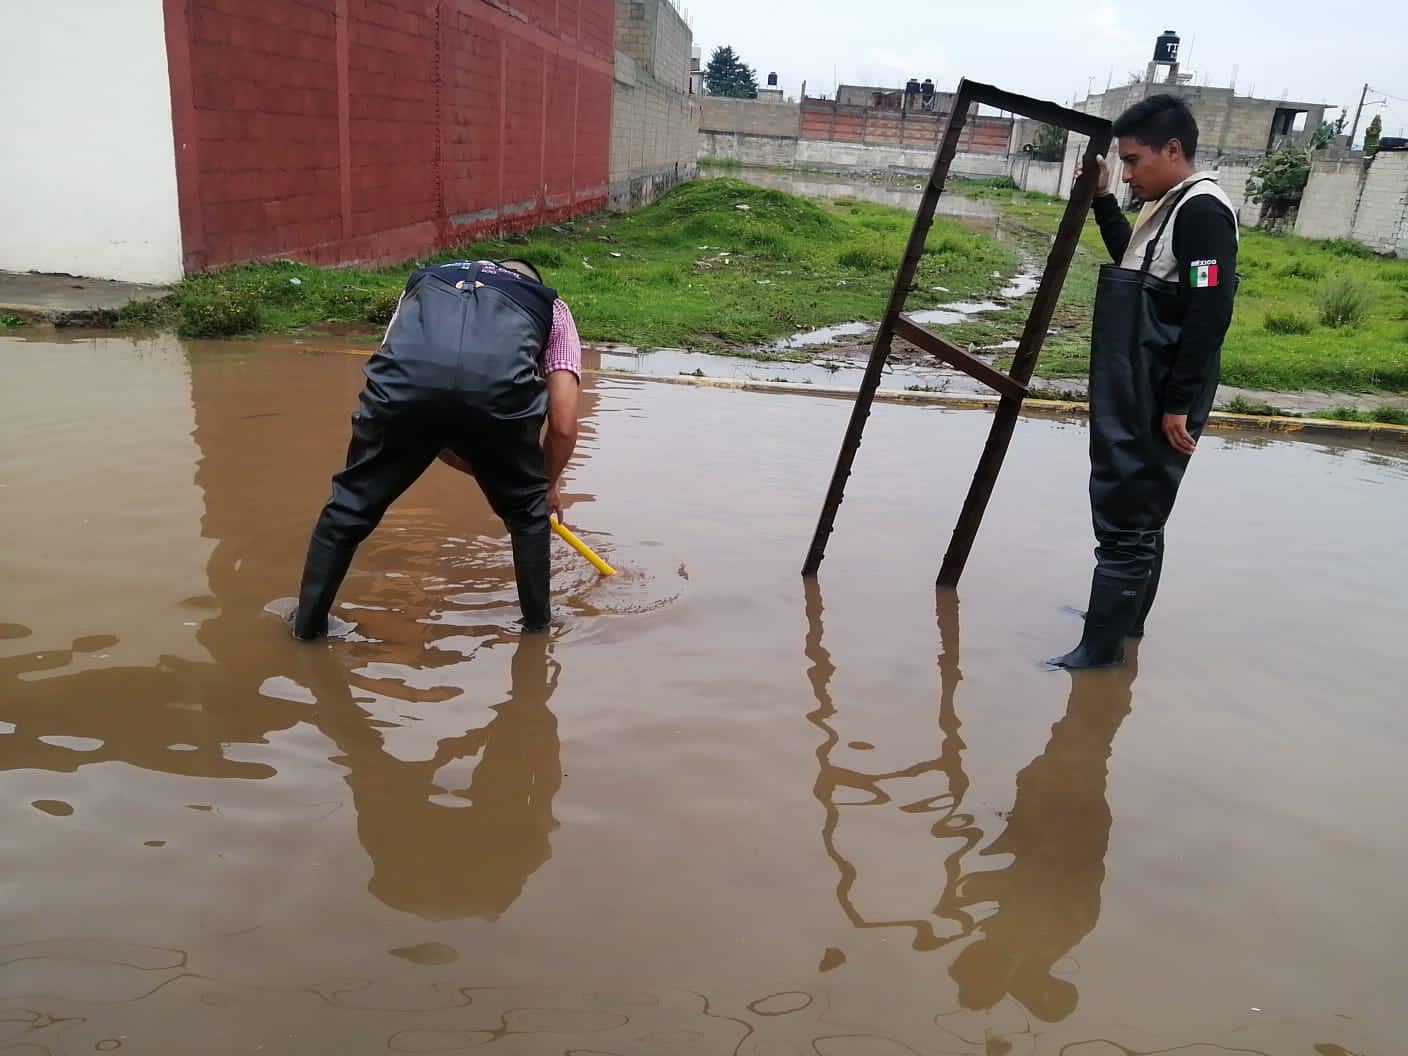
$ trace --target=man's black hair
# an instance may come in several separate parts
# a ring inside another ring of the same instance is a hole
[[[543,282],[542,276],[534,265],[530,262],[521,258],[508,258],[496,262],[503,266],[516,265],[527,270],[530,274],[532,278],[541,283]]]
[[[1113,134],[1117,137],[1131,137],[1155,150],[1160,150],[1170,141],[1176,139],[1180,142],[1184,156],[1191,161],[1196,153],[1199,135],[1197,123],[1187,105],[1178,97],[1166,93],[1147,98],[1124,111],[1113,124]]]

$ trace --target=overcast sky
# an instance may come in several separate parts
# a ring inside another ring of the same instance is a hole
[[[932,77],[942,90],[952,90],[962,76],[1065,104],[1145,69],[1160,32],[1171,27],[1182,37],[1183,71],[1196,73],[1198,83],[1227,87],[1234,81],[1239,93],[1348,107],[1351,122],[1365,81],[1371,85],[1370,100],[1392,95],[1386,104],[1365,107],[1359,138],[1374,113],[1382,113],[1385,135],[1408,134],[1408,4],[1398,0],[1346,0],[1314,4],[1301,0],[1194,0],[1161,8],[1106,0],[971,2],[900,0],[872,3],[849,0],[675,0],[685,6],[706,62],[713,48],[728,43],[757,72],[760,85],[775,71],[786,94],[797,97],[805,80],[808,96],[833,96],[837,82],[900,86],[910,77]]]

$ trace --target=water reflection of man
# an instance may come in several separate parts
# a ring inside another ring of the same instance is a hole
[[[952,591],[938,592],[941,749],[936,758],[889,773],[864,773],[830,761],[839,740],[830,686],[836,668],[822,642],[822,605],[819,587],[807,581],[808,676],[819,707],[807,717],[826,734],[818,750],[819,770],[815,793],[827,812],[821,840],[840,873],[836,896],[848,920],[857,928],[900,928],[912,930],[915,950],[930,951],[971,939],[950,965],[963,1008],[986,1011],[1009,994],[1042,1020],[1059,1021],[1073,1012],[1079,995],[1072,984],[1053,975],[1054,966],[1083,940],[1097,924],[1111,820],[1106,794],[1107,766],[1114,737],[1131,707],[1138,654],[1124,667],[1074,676],[1066,713],[1055,725],[1043,753],[1018,774],[1015,802],[1003,832],[978,854],[1011,856],[1012,861],[1001,869],[974,872],[972,853],[985,836],[962,806],[968,787],[955,696],[960,680],[958,603]],[[899,781],[939,773],[946,779],[946,792],[903,806],[904,811],[936,814],[930,836],[957,844],[945,858],[941,890],[930,917],[918,919],[879,919],[863,915],[851,898],[860,870],[840,853],[836,839],[843,801],[862,811],[890,803]],[[832,950],[824,964],[839,965],[845,954]]]
[[[998,870],[967,874],[952,892],[958,905],[970,909],[984,903],[996,903],[996,910],[977,924],[978,939],[960,951],[949,971],[958,985],[960,1005],[971,1010],[988,1010],[1009,994],[1038,1018],[1052,1023],[1072,1014],[1079,998],[1075,984],[1053,975],[1054,966],[1083,940],[1097,924],[1111,822],[1106,790],[1108,761],[1114,737],[1131,708],[1132,684],[1138,672],[1135,650],[1125,667],[1074,676],[1066,714],[1055,724],[1044,752],[1017,775],[1015,802],[1003,832],[980,855],[1010,855],[1013,861]]]
[[[11,724],[0,768],[72,772],[85,765],[118,762],[159,773],[206,778],[267,779],[276,774],[268,762],[230,757],[230,745],[266,743],[270,733],[310,720],[307,705],[256,691],[259,681],[291,673],[316,699],[312,723],[338,747],[355,804],[359,839],[374,864],[370,891],[389,906],[430,919],[500,915],[518,898],[528,877],[550,858],[549,836],[556,826],[551,807],[562,778],[556,720],[548,706],[559,672],[547,635],[522,637],[511,660],[511,688],[486,727],[441,740],[431,760],[405,763],[388,753],[378,725],[356,702],[356,678],[339,654],[327,651],[282,657],[287,661],[233,668],[166,658],[160,666],[97,668],[34,678],[72,665],[76,656],[109,647],[114,638],[81,639],[69,648],[0,657],[0,722]],[[453,760],[479,758],[467,789],[441,791],[436,773]],[[93,743],[79,752],[54,738],[82,738]]]
[[[389,754],[378,726],[356,702],[350,675],[336,653],[307,654],[299,675],[316,699],[315,725],[337,745],[355,805],[359,839],[374,865],[369,891],[390,907],[433,920],[467,917],[497,918],[519,897],[529,876],[550,858],[549,835],[556,827],[551,805],[562,780],[556,719],[548,706],[560,672],[546,635],[520,638],[511,662],[511,685],[507,698],[492,709],[496,716],[483,728],[440,740],[431,759],[407,763]],[[479,757],[467,789],[441,789],[436,774],[455,760]]]
[[[118,643],[115,636],[97,636],[73,642],[69,648],[0,657],[0,720],[15,727],[5,738],[0,770],[24,769],[69,772],[100,763],[119,762],[153,772],[195,777],[261,779],[275,776],[268,763],[230,757],[230,745],[264,743],[271,733],[297,725],[303,717],[300,705],[258,696],[249,681],[222,671],[214,665],[167,656],[154,666],[97,667],[65,672],[83,654],[97,653]],[[56,738],[81,738],[92,743],[79,752],[61,744]]]
[[[955,694],[960,681],[958,599],[951,590],[937,593],[937,618],[941,648],[939,659],[940,693],[937,726],[942,736],[936,755],[891,772],[863,771],[837,764],[831,757],[841,738],[833,723],[838,711],[829,688],[836,667],[823,643],[824,609],[819,584],[811,578],[805,581],[808,631],[804,652],[809,662],[808,676],[818,707],[806,717],[825,735],[817,750],[819,768],[814,794],[825,810],[821,839],[840,876],[835,894],[844,914],[856,929],[897,928],[913,930],[913,948],[923,951],[938,949],[972,932],[975,923],[966,908],[956,904],[949,894],[960,875],[964,859],[981,840],[982,834],[962,807],[969,783],[961,758],[965,746],[955,705]],[[892,803],[894,790],[910,783],[930,782],[937,776],[942,778],[944,791],[898,808],[907,813],[927,816],[932,838],[953,846],[945,858],[943,892],[932,912],[925,918],[889,919],[866,917],[855,903],[853,894],[860,870],[841,852],[837,836],[842,816],[841,804],[862,811]]]

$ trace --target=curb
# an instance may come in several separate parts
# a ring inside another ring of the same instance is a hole
[[[1408,444],[1408,427],[1383,423],[1348,422],[1331,419],[1249,415],[1215,410],[1209,417],[1209,427],[1216,429],[1249,429],[1300,437],[1326,436],[1342,438],[1349,434],[1361,439],[1382,439]],[[600,368],[586,368],[584,373],[596,376],[739,391],[794,394],[855,400],[855,390],[794,383],[699,377],[690,375],[666,376]],[[877,389],[875,399],[882,402],[915,404],[963,409],[994,409],[1000,401],[998,397],[979,394],[964,395],[887,389]],[[1089,408],[1087,403],[1028,399],[1022,405],[1024,414],[1053,418],[1089,417]]]
[[[49,324],[59,328],[77,328],[112,329],[116,324],[120,309],[72,309],[40,308],[30,305],[0,303],[0,312],[18,317],[30,324]]]

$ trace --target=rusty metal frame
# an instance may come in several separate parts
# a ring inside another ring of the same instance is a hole
[[[965,79],[960,83],[949,122],[928,181],[899,271],[870,355],[821,514],[802,573],[813,577],[821,564],[870,411],[895,336],[899,336],[994,389],[1000,397],[993,424],[937,579],[940,586],[956,586],[965,566],[1012,437],[1032,375],[1094,195],[1098,155],[1106,153],[1111,137],[1110,121]],[[1081,178],[1076,180],[1022,334],[1010,374],[1004,374],[951,343],[923,329],[903,314],[933,218],[972,106],[986,105],[1047,123],[1089,137]]]

